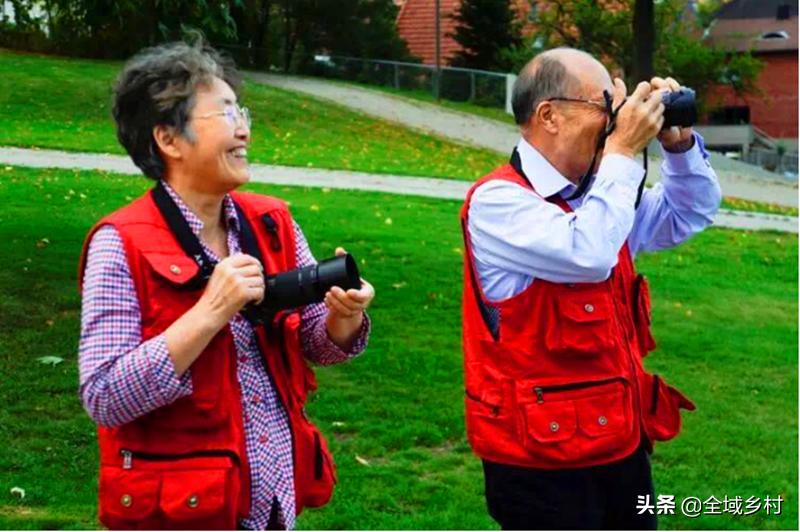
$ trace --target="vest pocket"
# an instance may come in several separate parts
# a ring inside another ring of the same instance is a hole
[[[318,507],[327,503],[332,496],[336,480],[336,471],[332,456],[324,438],[317,428],[302,413],[293,424],[293,433],[295,441],[295,455],[294,472],[296,503],[298,509],[305,507]]]
[[[590,291],[565,291],[555,301],[556,311],[544,334],[545,347],[552,355],[570,357],[593,357],[598,356],[615,348],[614,322],[613,317],[614,308],[610,296],[607,292],[594,289]]]
[[[633,286],[633,306],[632,313],[636,328],[636,333],[640,354],[643,357],[656,348],[656,343],[652,335],[651,328],[651,306],[648,280],[643,275],[639,274],[634,281]]]
[[[519,407],[519,422],[520,438],[529,452],[552,463],[567,465],[573,462],[594,460],[614,453],[628,444],[633,428],[631,395],[627,384],[621,377],[594,381],[589,381],[547,386],[528,381],[518,381],[517,386],[517,400]]]
[[[240,488],[239,471],[235,460],[213,451],[202,453],[192,453],[191,458],[174,458],[170,455],[154,455],[123,451],[123,465],[101,465],[100,478],[100,521],[110,529],[229,529],[235,527]]]
[[[681,417],[680,408],[692,411],[696,409],[695,404],[675,388],[666,384],[660,376],[643,373],[641,389],[641,402],[645,433],[651,441],[666,441],[672,439],[680,432],[681,424]]]

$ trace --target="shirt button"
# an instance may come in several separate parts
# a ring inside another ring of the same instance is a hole
[[[254,403],[259,403],[261,399],[259,395],[258,394],[254,394],[252,397],[251,402]]]
[[[587,313],[591,313],[594,312],[594,306],[591,304],[586,304],[584,308]]]
[[[266,444],[268,441],[268,437],[267,435],[263,435],[259,438],[259,442],[262,444]]]
[[[607,425],[607,418],[604,416],[600,416],[599,415],[598,420],[599,425],[603,426]]]
[[[552,422],[551,422],[549,427],[550,427],[551,432],[556,432],[558,431],[560,427],[558,423],[554,421]]]

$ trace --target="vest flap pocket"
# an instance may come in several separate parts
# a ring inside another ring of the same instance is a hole
[[[572,438],[576,430],[576,411],[573,402],[534,403],[530,403],[524,406],[524,420],[528,434],[536,440],[543,443],[559,442]]]
[[[196,470],[174,471],[164,473],[160,504],[161,509],[168,518],[180,521],[192,521],[217,515],[222,511],[225,504],[226,490],[226,471],[221,469],[200,469]],[[202,528],[202,522],[197,524]]]
[[[564,317],[572,322],[585,323],[597,322],[609,319],[612,311],[611,306],[611,302],[608,296],[605,292],[593,292],[589,293],[577,293],[567,295],[558,299],[558,307]]]
[[[169,253],[148,252],[143,254],[144,258],[157,274],[172,284],[182,285],[193,279],[198,272],[199,268],[196,262],[186,255]]]
[[[150,471],[129,471],[116,466],[102,466],[100,473],[100,518],[103,523],[112,528],[118,528],[120,523],[140,521],[155,513],[161,481],[158,473]]]
[[[624,392],[622,383],[618,383],[616,390],[600,395],[576,401],[580,430],[592,437],[600,437],[613,435],[623,431],[627,428],[628,421],[625,415]]]

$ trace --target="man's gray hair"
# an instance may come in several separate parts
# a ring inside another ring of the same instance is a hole
[[[190,114],[194,104],[194,95],[198,86],[211,84],[214,77],[222,78],[237,94],[242,81],[232,61],[206,45],[199,37],[194,44],[175,42],[144,49],[128,61],[115,83],[112,113],[116,123],[118,140],[145,175],[154,179],[164,178],[165,167],[153,136],[153,128],[160,125],[171,127],[191,141],[193,137],[188,126]]]
[[[512,106],[516,123],[521,126],[528,122],[539,103],[550,98],[567,96],[576,85],[576,81],[558,57],[558,52],[568,49],[555,49],[539,54],[523,68],[514,84],[512,94]]]

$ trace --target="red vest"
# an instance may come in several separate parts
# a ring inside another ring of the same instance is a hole
[[[117,428],[98,427],[100,455],[99,518],[108,528],[143,528],[236,529],[237,520],[250,514],[250,476],[245,446],[240,388],[237,379],[237,357],[229,325],[221,330],[191,366],[192,394]],[[87,246],[98,227],[107,224],[114,226],[122,238],[142,314],[142,340],[147,340],[161,333],[198,301],[203,289],[190,290],[184,286],[198,273],[198,265],[183,252],[149,193],[100,221],[87,236],[78,277],[82,280]],[[299,334],[299,313],[280,314],[273,323],[255,328],[265,367],[288,414],[293,443],[294,480],[297,514],[306,506],[321,506],[330,499],[335,481],[335,467],[324,439],[307,417],[303,407],[308,393],[316,388],[315,377],[302,356]],[[295,243],[291,217],[283,201],[248,193],[231,193],[253,229],[268,274],[295,268]],[[278,226],[276,231],[266,232],[261,216],[268,213]]]
[[[680,432],[680,408],[695,409],[692,403],[658,376],[645,373],[641,359],[656,346],[650,334],[650,304],[646,278],[636,274],[627,244],[619,251],[618,262],[608,280],[597,283],[562,284],[537,279],[521,293],[499,302],[489,302],[479,284],[467,227],[470,198],[479,185],[498,178],[532,190],[530,183],[507,164],[475,183],[469,191],[460,215],[466,244],[463,301],[463,344],[465,361],[466,424],[469,441],[477,456],[495,462],[541,469],[587,467],[619,460],[634,452],[644,435],[650,449],[654,440],[669,440]],[[569,211],[569,206],[561,199],[560,208]]]

